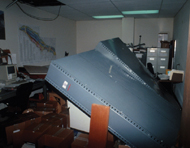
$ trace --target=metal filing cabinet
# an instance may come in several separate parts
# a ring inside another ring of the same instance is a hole
[[[168,67],[169,52],[169,48],[148,48],[147,51],[147,63],[152,63],[154,70],[155,73],[165,73],[165,72]]]

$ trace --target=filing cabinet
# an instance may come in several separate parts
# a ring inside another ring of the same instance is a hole
[[[169,52],[169,48],[147,48],[147,62],[145,63],[152,63],[153,67],[155,73],[165,73],[166,69],[168,68]]]

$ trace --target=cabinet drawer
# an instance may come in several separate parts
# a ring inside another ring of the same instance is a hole
[[[166,57],[158,57],[158,65],[168,65],[168,58]]]
[[[158,52],[158,56],[161,57],[168,57],[169,55],[169,48],[159,48]]]
[[[156,64],[157,62],[157,57],[147,57],[147,63],[149,63]]]
[[[157,72],[160,73],[164,73],[165,75],[167,67],[166,65],[159,65],[157,68]]]
[[[147,51],[147,56],[155,56],[156,58],[157,54],[157,48],[148,48]]]

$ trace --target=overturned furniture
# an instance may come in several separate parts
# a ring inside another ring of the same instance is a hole
[[[52,61],[45,79],[49,83],[56,89],[59,91],[83,111],[90,116],[91,114],[91,105],[94,103],[110,106],[110,113],[108,130],[128,145],[132,147],[158,148],[165,147],[171,147],[176,141],[180,124],[181,113],[180,109],[175,106],[162,96],[162,92],[155,79],[139,61],[135,56],[119,38],[112,39],[100,42],[95,49],[90,51]]]

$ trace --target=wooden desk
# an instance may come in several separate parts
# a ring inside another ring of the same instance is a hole
[[[159,82],[163,82],[174,83],[182,83],[182,81],[178,81],[170,80],[159,80]]]

